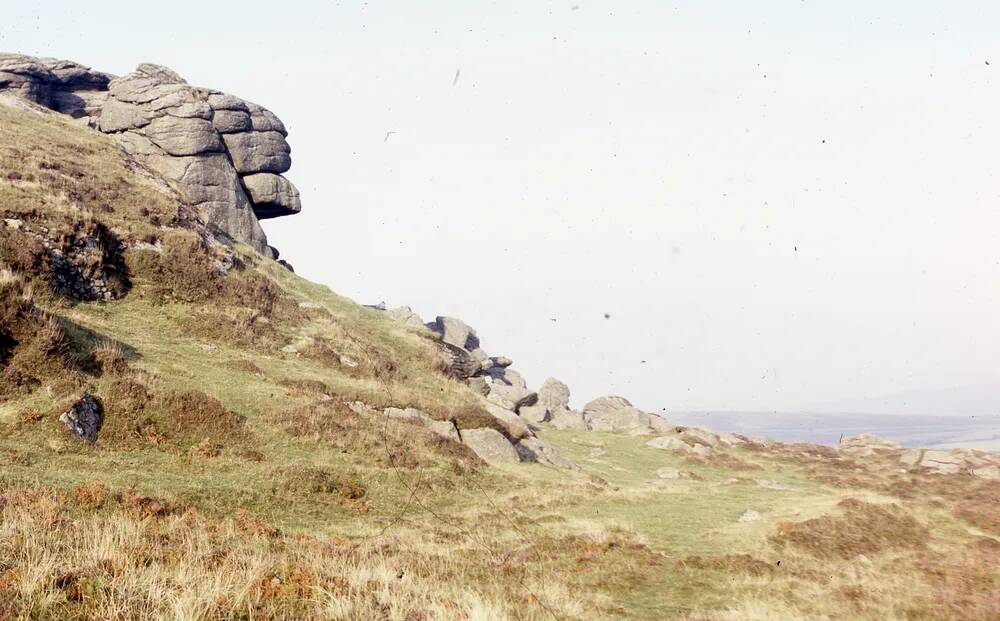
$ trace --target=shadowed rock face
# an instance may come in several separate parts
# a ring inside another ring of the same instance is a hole
[[[116,136],[126,153],[171,183],[186,203],[201,208],[211,226],[269,256],[274,256],[258,220],[295,214],[302,210],[298,189],[281,175],[292,165],[285,126],[274,114],[258,105],[224,93],[191,86],[172,70],[158,65],[142,64],[126,76],[114,77],[69,61],[0,53],[0,95],[11,95],[71,116],[97,130]]]

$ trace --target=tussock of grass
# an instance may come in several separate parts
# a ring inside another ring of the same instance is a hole
[[[131,375],[115,380],[102,394],[105,411],[105,421],[100,440],[102,446],[119,449],[139,448],[154,446],[165,450],[186,451],[197,447],[200,455],[215,456],[225,451],[237,454],[255,447],[256,440],[246,427],[244,417],[229,411],[217,400],[199,391],[167,392],[137,375]]]
[[[839,516],[824,516],[798,523],[781,523],[771,540],[779,545],[792,545],[819,557],[838,557],[849,559],[862,554],[871,555],[890,549],[912,549],[927,546],[929,531],[903,508],[892,504],[878,505],[849,498],[838,503],[844,514]]]

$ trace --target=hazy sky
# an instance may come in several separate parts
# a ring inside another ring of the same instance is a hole
[[[1000,375],[1000,155],[1000,4],[991,1],[545,2],[214,2],[175,0],[154,10],[139,2],[4,2],[0,49],[72,59],[120,75],[145,60],[171,66],[192,83],[231,92],[273,109],[289,127],[294,163],[288,176],[303,191],[302,215],[264,223],[271,240],[302,274],[362,303],[410,304],[427,320],[440,313],[461,317],[478,329],[488,352],[509,355],[535,386],[551,374],[569,383],[577,404],[600,394],[619,393],[645,408],[783,408],[918,389],[997,382]]]

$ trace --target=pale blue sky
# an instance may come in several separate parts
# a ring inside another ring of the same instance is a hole
[[[193,83],[232,92],[273,109],[289,127],[293,155],[291,178],[303,190],[304,214],[264,225],[272,241],[301,273],[363,303],[409,304],[424,316],[452,313],[478,328],[488,351],[510,355],[535,386],[551,374],[569,382],[576,402],[617,392],[646,408],[783,408],[911,390],[1000,381],[1000,217],[998,213],[1000,6],[993,2],[492,2],[175,2],[154,10],[132,2],[8,3],[0,29],[0,49],[72,59],[117,74],[147,61],[169,65]]]

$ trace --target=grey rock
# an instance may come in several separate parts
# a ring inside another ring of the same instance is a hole
[[[391,318],[401,323],[415,327],[424,327],[424,322],[409,306],[402,306],[386,311],[386,314]]]
[[[584,418],[590,430],[600,432],[608,432],[627,433],[633,435],[646,435],[654,433],[653,423],[659,425],[657,421],[652,420],[655,416],[637,409],[628,400],[618,396],[606,396],[593,400],[585,405],[583,412]]]
[[[391,419],[406,421],[426,427],[430,432],[453,441],[457,442],[461,441],[458,431],[452,421],[443,421],[435,420],[425,413],[414,408],[408,408],[404,409],[389,407],[384,410],[384,414]]]
[[[540,423],[547,422],[550,417],[549,409],[543,405],[533,405],[531,406],[523,406],[518,409],[518,413],[521,418],[530,423]]]
[[[562,469],[573,470],[580,470],[579,466],[564,457],[554,448],[536,437],[528,437],[519,441],[515,446],[522,462],[534,462]]]
[[[693,447],[676,436],[658,436],[647,441],[644,445],[654,448],[666,450],[675,451],[686,453],[693,453]]]
[[[486,397],[488,401],[501,407],[513,411],[519,411],[520,407],[534,405],[537,401],[537,393],[518,386],[510,385],[495,381],[489,382],[489,392]]]
[[[212,93],[208,98],[208,104],[214,111],[234,111],[241,112],[249,116],[250,110],[249,104],[243,100],[235,96],[223,93]]]
[[[245,132],[250,131],[252,127],[249,113],[236,110],[217,110],[212,117],[213,128],[221,134]]]
[[[130,129],[137,129],[148,125],[152,118],[152,114],[137,105],[110,99],[102,105],[98,126],[100,130],[106,133],[113,133]]]
[[[702,444],[713,448],[718,446],[722,443],[717,434],[705,429],[696,427],[688,427],[680,431],[680,436],[692,444]]]
[[[241,178],[253,204],[254,211],[258,219],[265,219],[295,214],[301,211],[301,204],[299,192],[291,182],[279,175],[271,173],[257,173]]]
[[[274,131],[279,133],[283,136],[287,136],[287,131],[283,123],[270,111],[256,104],[247,102],[247,107],[251,117],[252,129],[259,132],[270,131]]]
[[[501,425],[506,431],[509,436],[516,439],[532,436],[533,434],[525,421],[515,413],[509,410],[491,403],[485,403],[484,407]]]
[[[461,435],[462,442],[472,450],[483,460],[490,463],[516,463],[520,461],[520,457],[514,446],[504,435],[492,428],[482,428],[478,429],[468,429],[462,430]]]
[[[553,411],[561,410],[569,408],[570,391],[567,385],[560,381],[554,378],[547,378],[538,391],[539,403],[547,407]]]
[[[82,396],[70,409],[62,414],[59,419],[73,435],[92,444],[96,442],[104,420],[102,403],[93,396],[88,393]]]
[[[428,325],[431,330],[438,333],[441,337],[442,342],[465,350],[471,352],[479,347],[479,340],[474,329],[458,319],[450,317],[438,316],[434,322]]]
[[[475,393],[485,397],[490,393],[490,385],[487,379],[482,377],[473,377],[468,379],[468,384],[471,390]]]
[[[554,428],[565,430],[574,430],[583,431],[588,429],[587,424],[581,412],[566,409],[551,412],[549,422]]]
[[[287,171],[291,166],[290,148],[281,133],[274,131],[253,131],[231,134],[223,134],[222,137],[237,172],[243,175],[262,172],[282,173]]]
[[[513,362],[510,358],[502,356],[497,356],[489,359],[491,367],[502,368],[506,368],[511,366]]]
[[[461,442],[461,438],[457,429],[452,421],[429,420],[426,423],[427,428],[432,432],[444,438],[457,442]]]
[[[214,129],[210,121],[199,118],[182,118],[167,115],[153,120],[144,129],[144,134],[154,143],[170,155],[179,156],[185,156],[224,151],[218,134]]]

